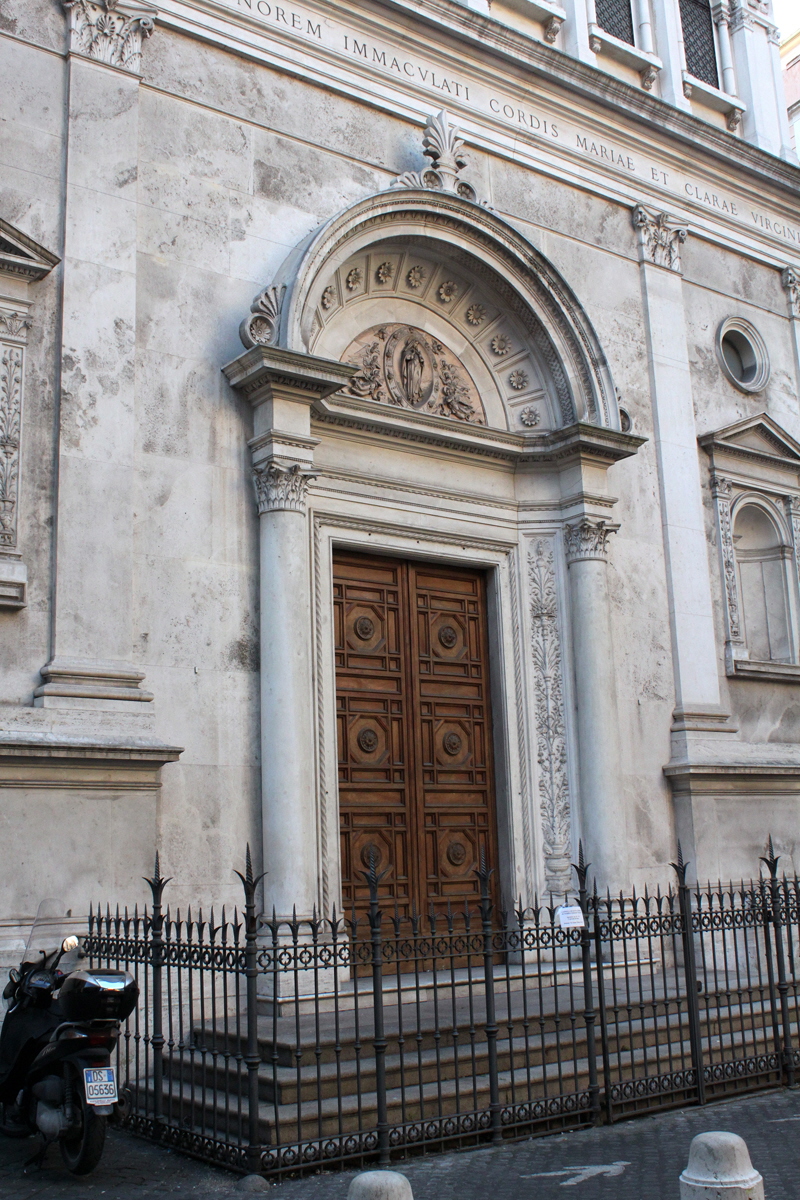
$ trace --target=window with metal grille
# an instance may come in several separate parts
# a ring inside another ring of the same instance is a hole
[[[631,6],[631,0],[596,0],[596,17],[599,27],[616,38],[629,44],[634,45],[633,24]]]
[[[679,0],[687,69],[688,73],[694,77],[718,89],[719,85],[712,19],[709,0]]]

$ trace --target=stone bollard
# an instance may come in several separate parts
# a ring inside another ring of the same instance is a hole
[[[347,1200],[413,1200],[412,1188],[407,1178],[399,1172],[383,1170],[374,1170],[358,1174],[351,1182],[348,1192]]]
[[[680,1176],[680,1200],[765,1200],[762,1176],[752,1167],[747,1145],[742,1138],[730,1132],[710,1132],[696,1136],[691,1143],[688,1165]]]

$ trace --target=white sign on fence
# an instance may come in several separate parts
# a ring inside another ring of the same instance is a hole
[[[556,911],[561,928],[585,928],[585,923],[583,913],[580,907],[576,905],[563,905]]]

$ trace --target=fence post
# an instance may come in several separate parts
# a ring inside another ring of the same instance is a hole
[[[258,920],[255,897],[258,885],[264,877],[264,873],[254,877],[249,841],[246,848],[246,861],[245,874],[235,871],[243,886],[245,894],[245,957],[247,1040],[245,1063],[248,1074],[248,1132],[247,1163],[249,1172],[258,1173],[261,1169],[259,1117],[259,1071],[261,1060],[258,1042]],[[273,1004],[277,1006],[277,997],[273,994]]]
[[[598,895],[595,879],[592,901],[594,920],[595,959],[597,976],[598,1006],[600,1016],[601,1046],[604,1086],[605,1117],[608,1124],[613,1123],[613,1102],[605,991],[604,966],[602,944],[602,922],[600,916],[600,908],[602,901]],[[611,912],[609,900],[606,908],[610,941]]]
[[[769,889],[771,913],[766,918],[771,920],[774,931],[774,938],[778,975],[778,991],[780,999],[782,1034],[780,1053],[788,1087],[795,1087],[795,1073],[791,1034],[791,1021],[788,1000],[788,993],[782,932],[781,904],[777,874],[777,868],[780,856],[775,856],[772,838],[770,834],[767,849],[767,855],[761,856],[761,860],[767,867],[770,873]]]
[[[156,1125],[153,1136],[160,1137],[158,1126],[164,1124],[163,1107],[163,1049],[164,1043],[162,1001],[162,975],[164,963],[164,950],[162,898],[165,886],[170,880],[161,876],[159,856],[156,851],[153,878],[144,878],[151,890],[152,900],[150,931],[150,962],[152,973],[152,1023],[151,1044],[153,1055],[153,1120]]]
[[[706,1102],[704,1069],[697,984],[697,977],[693,933],[691,890],[686,881],[686,874],[688,863],[684,863],[680,841],[678,841],[678,862],[671,864],[678,877],[678,891],[685,978],[686,983],[691,1055],[696,1078],[698,1101],[702,1106]]]
[[[594,1004],[592,983],[591,942],[588,926],[588,898],[586,884],[586,878],[590,864],[584,862],[582,841],[579,841],[579,849],[578,864],[572,864],[578,878],[579,888],[578,895],[579,903],[584,919],[584,924],[580,931],[584,997],[584,1017],[586,1033],[589,1082],[589,1095],[593,1124],[599,1125],[601,1121],[599,1086],[597,1069],[595,1025],[597,1013]]]
[[[502,1131],[497,1050],[498,1027],[496,1018],[494,986],[493,943],[492,912],[493,907],[490,895],[489,885],[493,869],[488,867],[484,851],[481,850],[479,867],[477,872],[480,883],[481,893],[480,903],[482,922],[486,1016],[485,1028],[487,1044],[490,1090],[490,1112],[492,1135],[492,1142],[498,1144],[502,1142]]]
[[[385,1165],[390,1162],[388,1117],[387,1110],[385,1057],[387,1045],[385,1036],[382,979],[383,968],[382,919],[378,898],[378,886],[388,870],[377,873],[377,855],[374,847],[369,848],[369,869],[362,874],[368,884],[370,897],[369,920],[371,935],[374,1032],[373,1045],[375,1055],[378,1145],[380,1165]]]

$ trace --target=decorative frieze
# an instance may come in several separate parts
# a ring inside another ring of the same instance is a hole
[[[721,562],[725,588],[726,620],[728,639],[729,643],[743,643],[737,575],[731,516],[731,505],[733,497],[733,485],[729,479],[715,475],[712,479],[712,494],[715,502]]]
[[[607,556],[607,544],[609,535],[615,531],[605,519],[596,519],[585,516],[575,522],[564,525],[564,538],[566,557],[569,565],[579,561],[596,560],[605,561]]]
[[[537,538],[530,547],[528,561],[532,658],[533,662],[538,774],[538,789],[545,864],[545,887],[553,896],[561,896],[571,890],[571,806],[567,768],[566,723],[563,678],[563,661],[555,569],[554,543],[552,538]]]
[[[96,4],[90,0],[63,0],[70,22],[70,51],[101,62],[136,73],[140,72],[143,40],[152,34],[157,10],[148,4],[120,3],[116,0],[100,0]]]
[[[800,269],[790,266],[786,266],[781,273],[781,280],[786,293],[790,311],[790,315],[794,318],[800,318]]]
[[[644,260],[677,272],[681,271],[680,247],[686,240],[689,231],[686,226],[673,220],[668,214],[651,212],[642,205],[637,205],[633,211],[633,223],[640,236],[640,247]]]
[[[316,473],[297,463],[285,465],[272,461],[264,465],[256,465],[253,470],[253,477],[259,514],[263,514],[278,511],[292,511],[304,513],[306,509],[306,494],[309,481],[315,477]]]
[[[423,154],[433,162],[431,168],[418,172],[405,172],[394,180],[390,186],[440,191],[458,195],[467,200],[477,201],[476,189],[460,175],[468,161],[464,149],[464,142],[457,127],[450,124],[448,112],[443,109],[435,116],[431,115],[427,119],[423,135]]]

